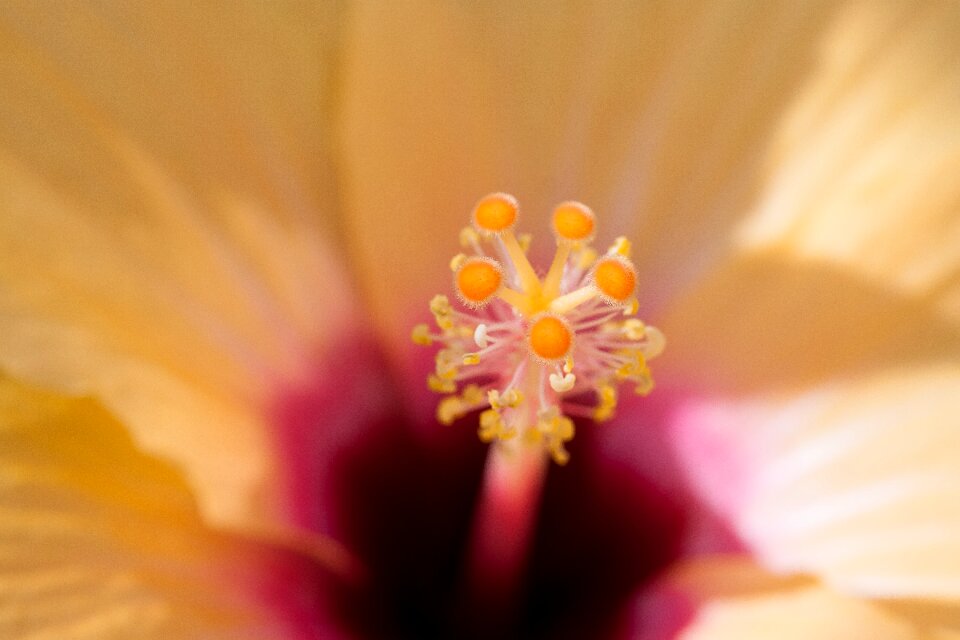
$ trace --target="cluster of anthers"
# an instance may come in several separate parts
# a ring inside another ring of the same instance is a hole
[[[617,402],[617,384],[629,380],[638,394],[647,395],[654,385],[647,362],[662,352],[666,343],[662,332],[637,320],[636,271],[630,259],[631,243],[621,236],[602,256],[589,246],[595,231],[594,212],[579,202],[565,202],[556,207],[551,218],[557,249],[550,266],[542,280],[526,257],[531,237],[514,235],[519,209],[515,197],[497,192],[482,199],[473,210],[472,225],[464,228],[459,237],[464,250],[450,261],[456,293],[464,309],[455,309],[446,296],[437,294],[429,303],[438,329],[422,324],[413,329],[412,340],[419,345],[442,344],[427,385],[434,391],[447,394],[437,406],[438,421],[448,425],[470,412],[481,409],[479,435],[484,442],[515,440],[543,446],[560,465],[570,459],[564,444],[574,436],[573,416],[602,421],[612,418]]]

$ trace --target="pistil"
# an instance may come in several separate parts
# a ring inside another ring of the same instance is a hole
[[[541,448],[525,446],[523,442],[515,439],[496,443],[490,447],[485,466],[483,479],[471,530],[463,579],[463,595],[474,605],[478,604],[498,623],[508,622],[521,604],[530,547],[536,531],[538,508],[548,465],[547,455]]]

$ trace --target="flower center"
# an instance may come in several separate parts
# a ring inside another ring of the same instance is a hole
[[[619,237],[601,258],[589,244],[595,233],[595,216],[591,209],[578,202],[564,202],[555,208],[551,221],[557,247],[554,257],[542,280],[525,255],[531,239],[512,233],[520,212],[516,199],[508,194],[494,193],[480,200],[473,212],[471,225],[459,233],[463,251],[451,260],[456,293],[465,310],[456,310],[444,295],[435,296],[429,305],[438,331],[434,332],[425,324],[415,326],[412,337],[420,345],[442,344],[428,386],[435,391],[446,394],[437,407],[438,421],[448,425],[467,413],[481,408],[479,436],[483,441],[510,441],[521,435],[520,442],[543,447],[561,465],[569,458],[564,446],[575,434],[570,415],[602,421],[611,418],[616,407],[618,382],[632,380],[636,392],[645,396],[654,386],[647,362],[662,352],[666,341],[660,331],[637,320],[636,271],[630,259],[630,242]]]

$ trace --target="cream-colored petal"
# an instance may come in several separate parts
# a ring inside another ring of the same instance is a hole
[[[874,603],[839,594],[812,581],[779,579],[764,572],[747,560],[732,558],[707,558],[689,562],[668,579],[674,587],[685,593],[698,605],[690,621],[677,636],[678,640],[743,640],[776,638],[786,640],[848,640],[852,638],[867,638],[879,640],[919,640],[923,637],[909,621],[902,619]]]
[[[680,362],[687,383],[748,392],[764,387],[811,384],[868,367],[960,356],[960,185],[951,177],[960,173],[960,68],[954,63],[960,53],[960,10],[955,3],[859,3],[843,7],[819,46],[815,71],[792,102],[769,145],[766,175],[756,201],[731,243],[730,257],[703,280],[671,302],[659,323],[671,342],[662,366]]]
[[[808,260],[791,260],[782,253],[739,254],[704,278],[696,287],[675,298],[656,320],[670,344],[655,365],[660,384],[701,390],[713,394],[747,395],[774,390],[801,390],[831,378],[854,376],[890,366],[960,358],[960,324],[940,309],[938,292],[910,296],[838,264]]]
[[[302,377],[322,344],[352,321],[349,288],[328,242],[335,226],[333,179],[329,164],[330,60],[333,54],[335,10],[293,3],[269,6],[251,2],[229,8],[155,5],[6,5],[0,12],[0,274],[0,367],[21,377],[73,393],[93,393],[129,425],[138,444],[178,462],[195,485],[203,512],[222,523],[262,519],[276,501],[276,472],[271,457],[273,442],[261,415],[272,393]]]
[[[677,440],[686,471],[703,496],[724,514],[764,565],[777,572],[813,574],[844,593],[890,598],[926,598],[960,602],[960,432],[954,427],[960,411],[960,370],[955,361],[900,366],[851,379],[834,379],[801,393],[778,393],[735,401],[723,398],[689,406],[677,416]]]
[[[911,296],[934,290],[944,294],[937,303],[955,319],[960,319],[960,183],[954,178],[960,171],[960,7],[954,2],[900,3],[859,2],[843,9],[820,47],[816,72],[798,95],[773,138],[765,187],[756,207],[739,230],[739,242],[756,250],[776,249],[795,257],[836,264]]]
[[[36,640],[103,638],[294,638],[304,620],[298,619],[314,595],[291,554],[209,529],[203,522],[182,475],[171,466],[137,451],[124,428],[91,399],[71,399],[2,379],[0,383],[0,637]]]
[[[356,254],[362,258],[361,276],[381,321],[391,335],[407,335],[395,326],[409,320],[410,305],[422,305],[447,279],[448,258],[458,251],[456,235],[477,199],[490,191],[511,191],[522,202],[521,229],[535,234],[533,253],[549,253],[552,242],[544,220],[550,209],[562,199],[575,198],[593,206],[600,218],[600,243],[622,234],[633,236],[646,300],[662,298],[698,274],[727,243],[727,232],[752,201],[770,131],[811,68],[820,30],[834,12],[834,3],[759,3],[736,1],[703,3],[491,3],[471,4],[418,2],[387,12],[376,2],[361,3],[350,14],[343,78],[342,139],[348,228]]]

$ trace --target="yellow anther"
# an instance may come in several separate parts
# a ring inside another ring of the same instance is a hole
[[[463,390],[460,397],[463,402],[472,408],[474,408],[484,403],[485,397],[483,390],[476,384],[468,384]]]
[[[626,258],[630,258],[632,250],[632,245],[626,237],[620,236],[615,239],[613,244],[609,248],[607,253],[610,255],[620,255]]]
[[[574,366],[574,362],[572,356],[568,355],[565,360],[563,367],[564,373],[571,373]]]
[[[506,407],[514,408],[522,402],[523,398],[523,394],[516,389],[510,388],[502,396],[502,401]]]
[[[555,463],[561,466],[566,465],[569,461],[570,456],[569,453],[562,445],[552,444],[549,449],[551,453],[551,456]]]
[[[463,356],[462,361],[464,365],[476,365],[480,363],[480,355],[476,353],[468,353]]]
[[[645,336],[647,339],[647,344],[643,350],[644,357],[648,360],[658,356],[664,351],[666,344],[666,339],[663,333],[654,326],[646,327]]]
[[[496,429],[497,424],[502,422],[502,419],[498,410],[494,409],[484,410],[480,415],[479,420],[481,428],[488,431],[492,431]]]
[[[494,409],[488,409],[480,414],[478,434],[482,442],[490,442],[495,439],[506,440],[516,436],[516,430],[507,427],[498,410]]]
[[[514,408],[519,405],[522,400],[522,394],[515,389],[511,388],[501,394],[498,390],[488,390],[487,399],[492,409],[499,410],[505,408]]]
[[[472,219],[477,232],[488,234],[499,234],[512,229],[518,217],[519,207],[517,201],[513,196],[503,193],[493,193],[480,200],[474,208]]]
[[[626,259],[618,255],[604,257],[596,264],[592,276],[592,281],[604,298],[611,302],[620,303],[626,303],[631,300],[636,287],[636,273],[632,264]]]
[[[639,309],[639,301],[635,298],[633,298],[624,305],[623,316],[635,315]]]
[[[437,407],[436,414],[438,420],[441,424],[449,426],[465,413],[460,399],[456,396],[449,396],[442,399]]]
[[[643,340],[646,336],[646,326],[640,319],[632,318],[627,320],[623,321],[622,328],[622,332],[629,340],[636,341]]]
[[[637,395],[645,396],[649,394],[653,390],[654,386],[654,381],[651,376],[647,375],[647,376],[642,378],[635,387],[634,390]]]
[[[525,430],[523,435],[524,441],[528,444],[537,444],[541,443],[543,439],[543,435],[538,429],[534,428],[530,428]]]
[[[602,422],[612,418],[617,404],[617,397],[616,388],[608,384],[604,384],[597,389],[599,401],[598,406],[594,409],[593,418],[598,422]]]
[[[451,349],[442,349],[435,355],[435,372],[440,378],[453,380],[457,374],[462,361],[462,353]]]
[[[523,233],[525,234],[520,234],[517,238],[518,245],[524,253],[528,252],[532,241],[532,235],[529,233]]]
[[[429,308],[434,315],[441,314],[445,315],[450,313],[453,310],[446,295],[438,294],[432,298],[429,304]]]
[[[598,256],[597,252],[591,247],[582,247],[575,255],[576,266],[582,271],[589,269],[595,262]]]
[[[453,312],[452,308],[447,297],[443,295],[436,295],[431,300],[429,306],[431,312],[434,316],[437,326],[442,329],[447,330],[452,329],[454,324],[451,316]]]
[[[430,374],[427,380],[428,384],[428,388],[432,391],[439,393],[453,393],[456,389],[456,383],[452,380],[441,378],[435,374]]]
[[[479,241],[479,236],[475,229],[468,226],[461,229],[459,236],[459,242],[463,248],[473,248],[477,246]]]
[[[573,343],[573,333],[566,321],[556,315],[544,314],[535,318],[531,324],[528,335],[529,346],[532,352],[538,357],[545,360],[558,360],[567,356]]]
[[[557,240],[563,242],[588,242],[593,236],[595,228],[594,214],[590,208],[579,202],[568,201],[560,204],[555,208],[552,218],[552,227]]]
[[[503,278],[502,269],[496,261],[489,258],[474,257],[463,260],[457,270],[454,277],[456,288],[459,295],[464,303],[471,306],[481,306],[487,302],[500,290]]]
[[[573,438],[575,429],[572,421],[559,413],[554,406],[548,409],[538,412],[537,429],[528,431],[528,439],[532,441],[543,440],[556,463],[562,465],[569,461],[569,455],[563,444]]]
[[[463,253],[459,253],[450,260],[449,266],[452,272],[456,272],[463,264],[467,260],[467,256]]]
[[[429,333],[429,327],[425,324],[418,324],[413,329],[411,333],[411,339],[415,344],[423,346],[429,346],[434,342]]]
[[[624,349],[619,351],[617,355],[622,355],[629,358],[627,362],[617,369],[616,375],[621,378],[633,378],[638,376],[642,376],[649,373],[645,359],[642,353],[639,349]]]

